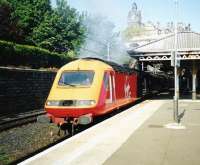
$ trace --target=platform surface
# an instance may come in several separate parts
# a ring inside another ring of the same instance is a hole
[[[38,165],[43,164],[50,164],[55,165],[59,164],[86,165],[97,165],[101,164],[110,165],[122,165],[126,164],[143,165],[191,165],[200,165],[200,159],[200,101],[181,100],[179,104],[179,110],[182,117],[181,123],[183,127],[176,127],[179,129],[173,129],[167,128],[168,124],[173,123],[173,110],[172,108],[173,104],[172,100],[148,100],[136,105],[128,110],[121,113],[99,124],[94,126],[83,132],[27,160],[21,163],[22,164]],[[185,128],[186,129],[180,129],[178,128]]]

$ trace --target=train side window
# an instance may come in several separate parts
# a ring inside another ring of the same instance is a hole
[[[104,85],[106,89],[107,92],[109,88],[109,77],[108,73],[105,73],[104,75],[104,79],[103,82],[104,80]]]

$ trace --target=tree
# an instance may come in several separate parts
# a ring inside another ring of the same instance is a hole
[[[6,0],[0,0],[0,39],[7,40],[11,41],[16,39],[19,34],[20,31],[17,26],[17,22],[14,18],[13,21],[11,18],[13,10],[13,8],[11,4],[12,3],[10,3]]]
[[[35,45],[60,53],[78,49],[83,41],[84,37],[84,27],[82,26],[80,17],[76,10],[72,8],[70,8],[65,0],[57,0],[57,1],[56,9],[55,7],[52,12],[49,12],[45,14],[44,20],[39,26],[34,28],[33,32],[30,38],[32,38],[32,43],[33,41]]]
[[[67,4],[66,0],[57,0],[57,4],[55,8],[51,8],[50,0],[0,0],[0,39],[12,41],[25,44],[33,45],[48,49],[48,50],[61,53],[68,52],[67,55],[74,56],[74,50],[78,50],[83,42],[85,29],[82,23],[82,18],[76,10],[72,8]]]
[[[9,34],[8,34],[10,30],[11,23],[9,18],[10,18],[12,10],[11,7],[10,3],[5,0],[1,0],[0,3],[0,23],[1,21],[0,26],[0,38],[3,39],[7,40],[9,38]]]
[[[20,28],[20,38],[19,36],[17,42],[24,43],[30,42],[27,39],[30,35],[35,27],[36,27],[43,21],[45,13],[51,11],[51,9],[50,0],[9,0],[9,1],[12,6],[14,10],[12,13],[11,18],[12,21],[15,20],[17,21],[17,26],[19,30]]]

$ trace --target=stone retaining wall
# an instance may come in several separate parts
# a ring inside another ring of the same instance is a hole
[[[12,114],[20,112],[30,111],[43,108],[47,97],[53,82],[56,72],[46,71],[41,71],[28,69],[18,69],[0,68],[0,115],[5,114]]]

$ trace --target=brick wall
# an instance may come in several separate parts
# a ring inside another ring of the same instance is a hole
[[[47,97],[51,87],[53,81],[56,74],[55,72],[45,71],[30,70],[20,69],[16,69],[0,68],[0,115],[12,113],[29,111],[43,108]]]

